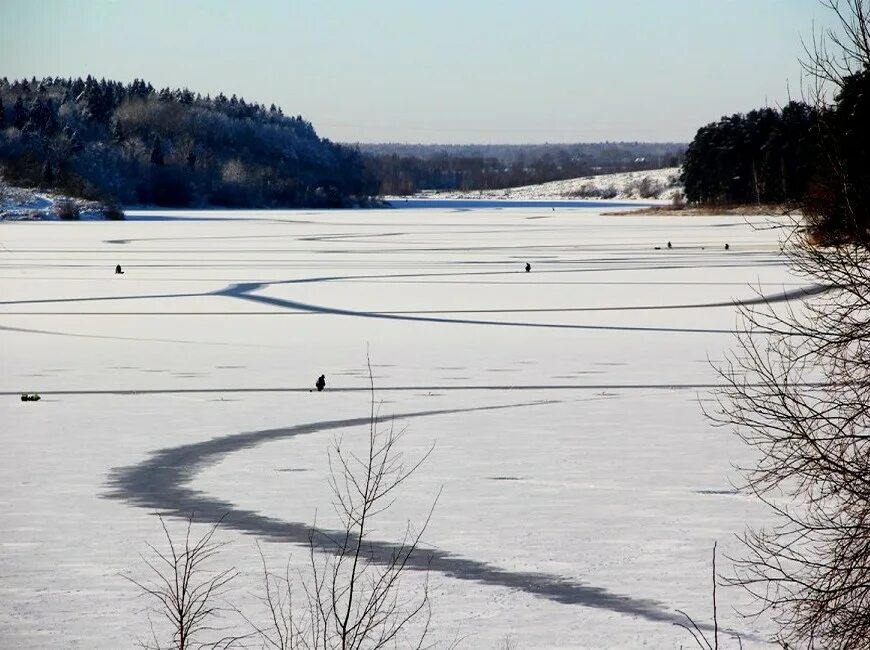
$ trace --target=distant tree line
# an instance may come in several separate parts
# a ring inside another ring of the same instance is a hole
[[[411,194],[423,189],[496,189],[598,174],[679,166],[685,146],[677,143],[611,143],[519,145],[343,145],[318,137],[311,124],[300,116],[288,117],[274,104],[269,107],[231,95],[202,96],[187,89],[157,89],[141,79],[128,84],[89,77],[82,79],[47,78],[14,80],[0,79],[0,174],[11,183],[52,189],[76,196],[136,205],[249,207],[340,206],[364,203],[375,194]]]
[[[250,103],[233,95],[202,96],[187,89],[158,91],[146,81],[136,80],[129,84],[90,78],[83,79],[37,78],[12,81],[0,78],[0,172],[8,182],[49,188],[88,198],[167,206],[340,206],[358,203],[377,193],[379,183],[370,176],[357,150],[318,137],[311,124],[300,117],[286,117],[279,107]]]
[[[803,208],[810,228],[825,240],[870,240],[870,69],[865,68],[840,79],[833,103],[816,102],[814,106],[793,101],[780,110],[767,108],[723,118],[700,129],[686,151],[682,174],[686,197],[690,202],[711,204],[744,203],[789,203]]]
[[[359,144],[371,176],[379,180],[381,195],[408,195],[424,189],[451,190],[478,190],[507,188],[592,175],[680,166],[685,145],[677,143],[582,143],[578,144],[514,145],[441,145]]]

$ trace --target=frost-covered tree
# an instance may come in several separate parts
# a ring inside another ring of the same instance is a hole
[[[114,142],[119,143],[123,143],[125,139],[125,135],[123,129],[121,125],[118,121],[114,121],[112,125],[112,138]]]
[[[22,95],[18,95],[12,108],[11,123],[15,128],[22,129],[25,125],[27,121],[27,111],[24,104]]]
[[[288,118],[264,105],[235,96],[232,102],[221,92],[214,100],[183,89],[156,91],[152,85],[138,78],[129,84],[90,77],[80,79],[17,80],[0,85],[0,101],[6,108],[3,126],[16,128],[0,130],[0,160],[8,180],[25,184],[40,184],[45,163],[51,157],[58,189],[95,198],[180,206],[194,204],[248,206],[349,205],[378,192],[357,152],[319,138],[310,123],[299,117]],[[223,177],[227,165],[237,171],[227,183]],[[323,188],[318,193],[304,191],[306,187]]]

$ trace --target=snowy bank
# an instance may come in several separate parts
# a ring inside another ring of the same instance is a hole
[[[588,199],[605,199],[626,200],[637,199],[667,201],[672,201],[684,191],[679,181],[680,167],[590,176],[519,187],[490,190],[468,191],[425,191],[417,194],[414,198],[437,199],[491,199],[528,200]]]
[[[62,219],[77,220],[123,219],[123,213],[119,210],[100,202],[87,200],[49,192],[44,192],[34,188],[26,188],[11,186],[0,180],[0,221],[23,220],[57,220]]]

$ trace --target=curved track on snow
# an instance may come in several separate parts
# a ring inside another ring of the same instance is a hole
[[[270,540],[301,545],[312,543],[322,552],[333,552],[334,547],[328,539],[338,536],[337,531],[317,530],[307,523],[283,521],[253,511],[235,507],[232,503],[190,488],[189,483],[199,472],[230,454],[273,441],[333,430],[368,425],[370,417],[360,417],[221,436],[207,441],[158,450],[140,464],[112,470],[109,481],[112,490],[105,496],[172,517],[186,519],[194,514],[198,522],[211,523],[221,522],[222,527]],[[412,570],[435,571],[451,578],[522,591],[560,603],[602,609],[664,623],[675,623],[682,620],[673,611],[655,601],[635,598],[553,574],[509,571],[488,563],[463,557],[448,551],[422,548],[411,558],[409,565]],[[512,404],[472,408],[417,411],[394,415],[393,419],[400,420],[470,412],[516,408],[542,404],[535,401]],[[393,542],[369,540],[374,561],[387,562],[396,547]]]

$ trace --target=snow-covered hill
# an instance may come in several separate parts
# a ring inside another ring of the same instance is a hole
[[[430,191],[418,193],[417,198],[462,199],[502,199],[525,200],[574,199],[650,199],[670,201],[683,192],[679,179],[680,167],[663,169],[590,176],[506,189],[474,191]]]

